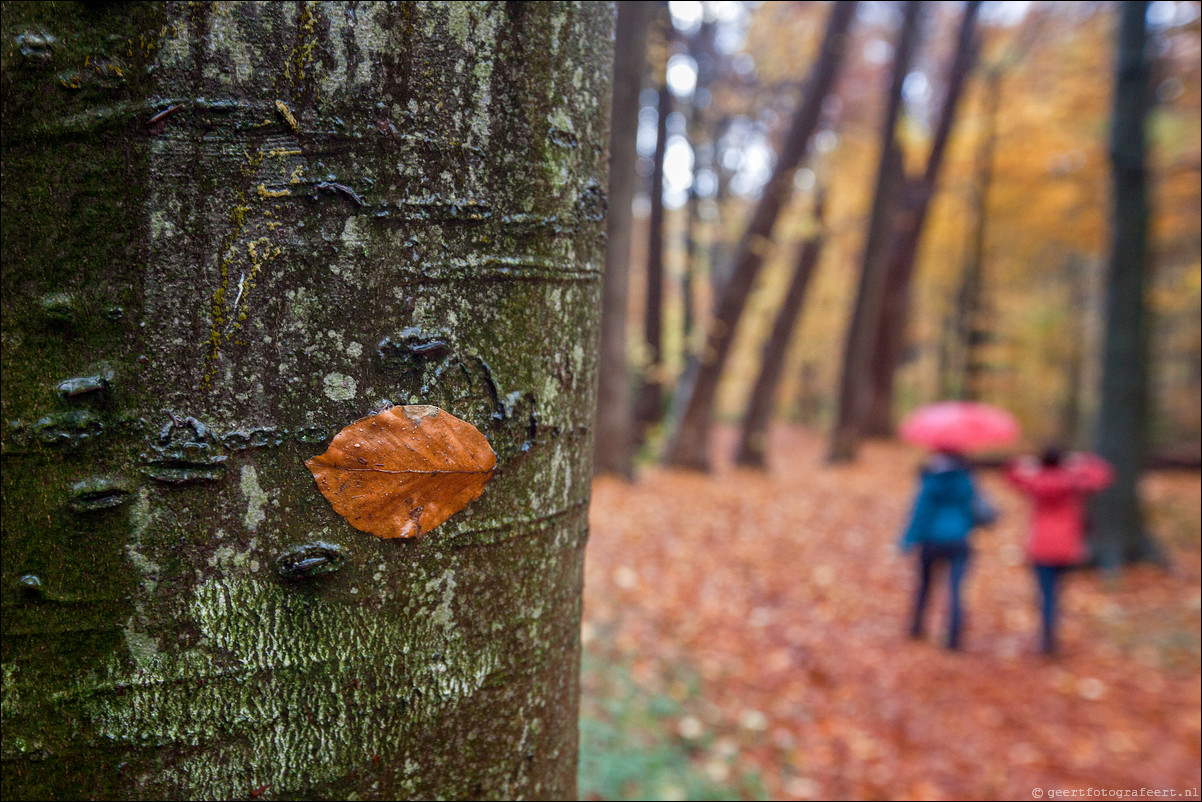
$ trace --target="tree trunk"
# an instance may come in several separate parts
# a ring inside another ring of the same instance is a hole
[[[748,295],[770,244],[775,221],[791,189],[794,172],[800,163],[819,121],[824,98],[833,85],[842,60],[847,32],[855,11],[855,2],[842,2],[833,6],[821,50],[806,82],[805,97],[793,121],[769,182],[736,251],[733,270],[725,284],[701,354],[690,360],[673,403],[680,411],[674,417],[677,422],[665,458],[669,464],[699,470],[708,470],[708,444],[711,414],[720,376]]]
[[[1156,545],[1145,532],[1138,496],[1138,480],[1146,452],[1146,414],[1148,403],[1148,324],[1144,299],[1149,256],[1147,242],[1149,207],[1147,197],[1145,128],[1151,104],[1150,67],[1146,54],[1146,1],[1121,4],[1111,138],[1112,177],[1110,262],[1108,272],[1106,325],[1103,349],[1102,393],[1096,432],[1096,451],[1115,467],[1115,484],[1095,498],[1095,544],[1100,565],[1112,569],[1127,561],[1155,556]]]
[[[977,151],[972,199],[973,226],[965,256],[965,267],[955,301],[952,327],[954,332],[953,347],[959,351],[952,363],[955,374],[955,396],[964,400],[978,400],[981,396],[981,377],[983,370],[979,348],[989,337],[983,321],[982,299],[987,248],[988,200],[992,188],[994,155],[997,139],[998,114],[1000,105],[1001,71],[995,67],[986,73],[983,90],[985,130]]]
[[[821,399],[822,395],[818,386],[818,372],[817,365],[812,361],[806,360],[801,365],[798,380],[798,389],[795,401],[797,421],[805,426],[813,426],[818,422],[821,411]]]
[[[664,165],[667,135],[667,119],[672,107],[672,97],[662,72],[657,105],[657,135],[651,180],[648,251],[646,271],[646,288],[644,314],[644,341],[646,358],[636,408],[639,443],[645,441],[648,427],[655,425],[662,416],[663,352],[664,258]]]
[[[605,4],[6,4],[5,25],[20,37],[3,55],[3,721],[4,798],[571,798],[575,794],[581,570],[587,523],[602,249],[612,7]],[[480,499],[422,539],[384,541],[351,527],[322,496],[302,461],[322,452],[331,435],[384,402],[435,404],[481,428],[500,460]]]
[[[735,456],[738,465],[764,469],[767,436],[773,410],[773,404],[790,342],[816,265],[821,253],[824,236],[823,225],[823,193],[820,187],[815,194],[813,217],[814,232],[802,243],[792,277],[769,337],[762,350],[760,370],[750,397],[748,411],[743,422],[739,446]]]
[[[724,290],[734,266],[733,245],[725,233],[721,221],[731,202],[732,191],[730,185],[735,173],[723,167],[721,158],[722,152],[718,146],[722,133],[729,127],[730,117],[724,117],[712,124],[713,135],[711,139],[713,146],[711,163],[716,179],[714,199],[715,218],[710,223],[711,236],[708,256],[707,287],[710,300],[705,327],[706,332],[720,309]],[[679,396],[678,392],[673,398],[674,406]],[[694,354],[688,354],[693,359]]]
[[[1086,322],[1091,304],[1087,278],[1091,266],[1081,254],[1073,253],[1068,256],[1063,270],[1065,281],[1068,285],[1068,325],[1066,349],[1067,353],[1064,360],[1065,390],[1060,407],[1060,442],[1068,447],[1079,447],[1082,441],[1082,425],[1086,406],[1085,393],[1091,383],[1086,380],[1086,345],[1087,329]]]
[[[907,180],[900,198],[899,228],[886,252],[886,290],[872,358],[870,396],[864,427],[865,435],[883,437],[893,435],[893,407],[895,378],[904,350],[910,306],[910,290],[919,245],[930,203],[935,193],[937,181],[964,85],[975,61],[977,50],[975,39],[975,20],[981,4],[978,0],[966,4],[960,24],[957,45],[949,70],[948,85],[922,177]]]
[[[893,209],[904,179],[901,153],[896,140],[896,127],[902,103],[902,88],[917,41],[921,0],[908,0],[895,50],[893,71],[881,136],[881,154],[871,212],[863,253],[859,285],[846,338],[835,424],[832,430],[829,461],[835,463],[853,460],[858,445],[868,400],[872,351],[875,343],[885,293],[887,245],[896,232]]]
[[[701,218],[701,199],[698,193],[696,177],[701,170],[711,169],[715,147],[709,132],[706,110],[710,104],[710,86],[713,80],[717,58],[715,43],[716,22],[704,18],[696,35],[689,40],[688,47],[696,65],[696,84],[689,108],[689,142],[694,155],[693,174],[686,203],[685,261],[682,279],[682,340],[685,360],[692,356],[695,336],[699,328],[699,318],[696,300],[699,279],[703,274],[701,267],[703,249],[700,244],[701,235],[707,226]]]
[[[699,273],[699,257],[701,250],[698,245],[702,228],[699,211],[699,198],[694,189],[690,188],[686,201],[684,228],[684,262],[681,277],[681,334],[682,356],[687,360],[692,350],[694,334],[697,329],[697,311],[695,303],[696,289],[696,278]]]
[[[646,58],[646,30],[650,5],[632,0],[618,2],[611,126],[606,264],[604,274],[595,459],[595,470],[632,478],[633,419],[626,342],[628,283],[632,236],[632,202],[637,182],[636,170],[639,97]]]

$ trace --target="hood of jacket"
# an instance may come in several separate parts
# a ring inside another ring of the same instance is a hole
[[[974,492],[968,468],[963,462],[944,455],[936,455],[930,459],[923,469],[922,480],[932,500],[941,503],[969,502]]]

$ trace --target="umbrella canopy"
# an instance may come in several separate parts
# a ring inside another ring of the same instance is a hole
[[[1015,440],[1019,433],[1019,426],[1013,415],[1004,409],[983,403],[960,401],[946,401],[920,407],[905,418],[899,429],[900,437],[907,442],[937,450],[962,451],[1005,445]]]

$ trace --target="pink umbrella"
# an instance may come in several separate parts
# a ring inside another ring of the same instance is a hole
[[[965,451],[1008,444],[1019,436],[1019,426],[1013,415],[1004,409],[983,403],[960,401],[945,401],[924,406],[915,410],[904,419],[899,429],[900,437],[907,442],[936,450]]]

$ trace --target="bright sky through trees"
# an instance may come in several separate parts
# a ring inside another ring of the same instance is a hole
[[[744,119],[725,137],[726,167],[737,171],[729,186],[734,193],[750,197],[756,196],[770,175],[774,157],[760,121]],[[694,35],[706,17],[717,24],[715,44],[721,52],[732,53],[744,46],[748,15],[747,9],[739,2],[700,2],[685,0],[669,2],[669,10],[674,28],[685,36]],[[670,131],[665,161],[665,206],[677,210],[685,204],[693,179],[694,154],[683,131]],[[675,52],[669,57],[666,73],[667,84],[674,97],[686,103],[691,98],[697,84],[697,63],[685,52]],[[1187,23],[1200,13],[1196,4],[1161,0],[1149,6],[1148,21],[1152,30]],[[1033,4],[1026,0],[985,3],[981,16],[984,24],[1007,27],[1021,23]],[[639,116],[639,153],[648,160],[655,147],[655,101],[653,93],[648,93]],[[906,78],[905,99],[912,106],[921,106],[930,101],[932,90],[930,79],[924,72],[917,70]],[[874,38],[866,42],[861,56],[868,62],[882,64],[892,58],[892,49],[888,42]],[[704,179],[697,192],[703,197],[710,197],[715,189],[714,182]],[[645,195],[635,200],[636,213],[644,215],[649,207]],[[863,4],[861,14],[886,13],[876,4]],[[755,69],[754,60],[746,54],[739,54],[746,57],[742,66],[747,73]]]

